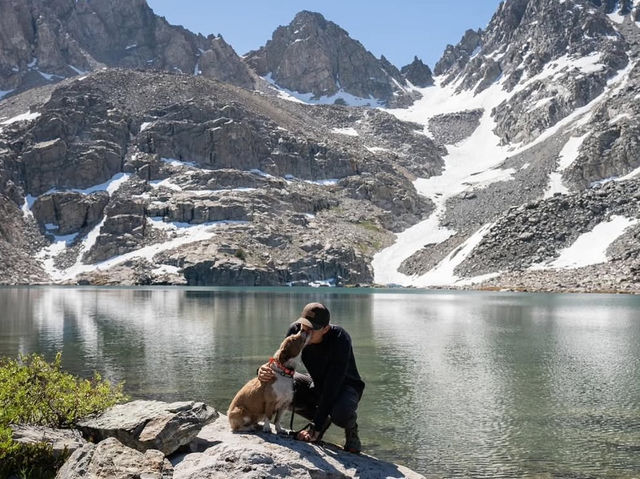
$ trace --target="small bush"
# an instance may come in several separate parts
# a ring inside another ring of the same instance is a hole
[[[52,363],[47,362],[43,357],[37,354],[22,356],[17,360],[7,359],[0,359],[0,479],[14,474],[19,477],[52,477],[65,460],[67,456],[55,457],[50,446],[45,444],[27,445],[14,442],[11,437],[10,424],[25,424],[46,426],[56,428],[69,428],[75,426],[80,419],[88,415],[101,412],[118,403],[126,401],[122,384],[114,385],[103,379],[96,372],[91,380],[87,380],[78,378],[61,370],[61,356],[59,352]]]
[[[4,437],[0,441],[0,478],[4,479],[8,477],[14,476],[21,479],[47,479],[54,478],[58,469],[60,469],[70,455],[69,453],[55,455],[51,446],[45,443],[33,444],[26,444],[15,442],[11,440],[11,429],[0,426],[0,436]]]
[[[241,260],[242,261],[246,261],[246,253],[242,248],[238,248],[235,253],[235,257]]]

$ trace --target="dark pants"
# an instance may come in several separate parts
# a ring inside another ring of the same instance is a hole
[[[355,426],[357,421],[357,409],[361,394],[354,388],[346,384],[340,391],[336,400],[329,412],[331,423],[343,428],[347,429]],[[319,399],[319,393],[315,388],[311,378],[308,374],[294,373],[294,404],[295,412],[312,421],[315,415]],[[330,423],[323,425],[315,425],[319,428],[324,428],[328,427]]]

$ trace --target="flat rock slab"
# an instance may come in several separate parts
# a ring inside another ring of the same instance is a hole
[[[11,425],[13,440],[20,443],[28,444],[45,443],[51,445],[55,455],[58,456],[66,452],[70,454],[87,444],[79,431],[68,429],[56,429],[40,426],[18,425]]]
[[[394,478],[425,479],[424,477],[405,467],[386,462],[364,454],[357,455],[345,452],[332,445],[317,445],[297,441],[287,436],[257,432],[244,434],[231,432],[227,418],[221,415],[219,419],[204,428],[198,435],[193,447],[205,451],[186,455],[175,462],[174,479],[210,479],[274,477],[326,479],[353,478],[371,479]]]
[[[135,450],[124,445],[114,438],[109,438],[96,445],[88,444],[75,452],[58,472],[55,479],[135,479],[171,479],[173,475],[173,468],[162,452],[155,450],[148,450],[144,453]]]
[[[87,419],[79,423],[78,427],[86,437],[96,442],[112,437],[117,439],[125,445],[143,452],[149,449],[159,450],[167,456],[182,446],[190,443],[204,426],[218,417],[218,413],[212,408],[203,403],[189,402],[168,403],[156,401],[134,401],[126,404],[114,406],[98,416]]]

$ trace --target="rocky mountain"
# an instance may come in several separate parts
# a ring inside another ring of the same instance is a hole
[[[413,62],[401,68],[401,73],[405,80],[409,81],[412,85],[423,88],[434,84],[433,75],[431,69],[416,56]]]
[[[439,173],[442,166],[441,149],[419,132],[419,125],[407,124],[382,111],[333,107],[312,107],[245,90],[204,77],[109,69],[9,98],[0,104],[0,148],[0,200],[9,229],[0,231],[3,249],[2,282],[15,282],[39,280],[102,283],[159,283],[277,285],[330,281],[340,284],[372,283],[371,257],[381,246],[390,243],[393,231],[400,231],[429,214],[432,203],[418,196],[410,179]],[[29,113],[17,115],[26,104],[32,105]]]
[[[110,31],[82,19],[82,9],[105,8],[98,18],[117,18],[109,6],[86,2],[31,2],[25,11],[44,19],[58,19],[49,44],[70,45],[56,50],[70,56],[77,47],[88,63],[119,66],[12,94],[0,102],[0,283],[55,282],[105,284],[279,285],[284,284],[389,284],[424,287],[468,287],[640,292],[638,183],[640,176],[640,1],[505,0],[485,29],[467,31],[457,46],[448,46],[433,72],[417,58],[399,71],[384,58],[377,59],[339,27],[318,14],[302,11],[289,26],[279,28],[267,45],[243,59],[207,61],[198,41],[223,42],[219,37],[200,38],[149,14],[143,1],[130,3],[143,16],[127,15],[135,24],[153,25],[154,41],[125,35],[124,50],[105,38],[91,45],[87,31]],[[188,61],[184,68],[170,61],[172,48],[194,41]],[[358,108],[317,103],[359,99],[393,108]],[[148,52],[140,45],[153,45],[162,66],[139,69]],[[23,89],[40,63],[14,73]],[[158,43],[159,30],[181,35],[185,42]],[[211,63],[222,72],[193,76]],[[61,62],[81,70],[79,60],[66,55]],[[278,89],[267,88],[258,76],[267,77]]]
[[[154,14],[144,0],[115,0],[107,2],[84,0],[0,0],[0,98],[11,92],[16,92],[79,75],[107,66],[201,74],[247,88],[253,88],[256,78],[233,50],[220,36],[205,37],[191,33],[183,28],[170,25],[165,19]]]
[[[317,12],[301,11],[289,25],[279,27],[265,46],[246,55],[246,62],[261,76],[266,77],[280,87],[301,94],[311,94],[311,99],[331,103],[335,101],[351,103],[356,96],[362,104],[406,105],[411,103],[413,97],[402,73],[383,56],[378,60],[359,42],[351,38],[347,32]],[[425,74],[416,63],[414,67],[416,77],[423,81]]]
[[[429,135],[448,149],[443,176],[416,182],[419,192],[435,201],[435,216],[413,228],[424,232],[420,240],[404,241],[401,233],[395,245],[374,258],[377,281],[428,286],[462,284],[473,281],[491,288],[513,288],[570,290],[639,291],[636,243],[639,218],[635,193],[640,158],[637,101],[640,91],[638,2],[601,2],[586,0],[514,0],[503,2],[485,30],[466,32],[459,45],[449,46],[435,68],[437,86],[429,92],[430,98],[416,103],[411,109],[393,111],[398,118],[423,122]]]

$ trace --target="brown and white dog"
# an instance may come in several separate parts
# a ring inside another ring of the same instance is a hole
[[[276,374],[276,380],[270,383],[262,383],[256,378],[249,380],[236,394],[229,407],[227,414],[232,431],[246,431],[254,428],[260,420],[264,420],[263,431],[270,432],[270,420],[275,416],[274,423],[278,434],[284,431],[280,424],[281,416],[293,401],[293,375],[296,362],[308,340],[310,336],[302,330],[296,334],[286,337],[273,357],[269,360],[269,365]]]

